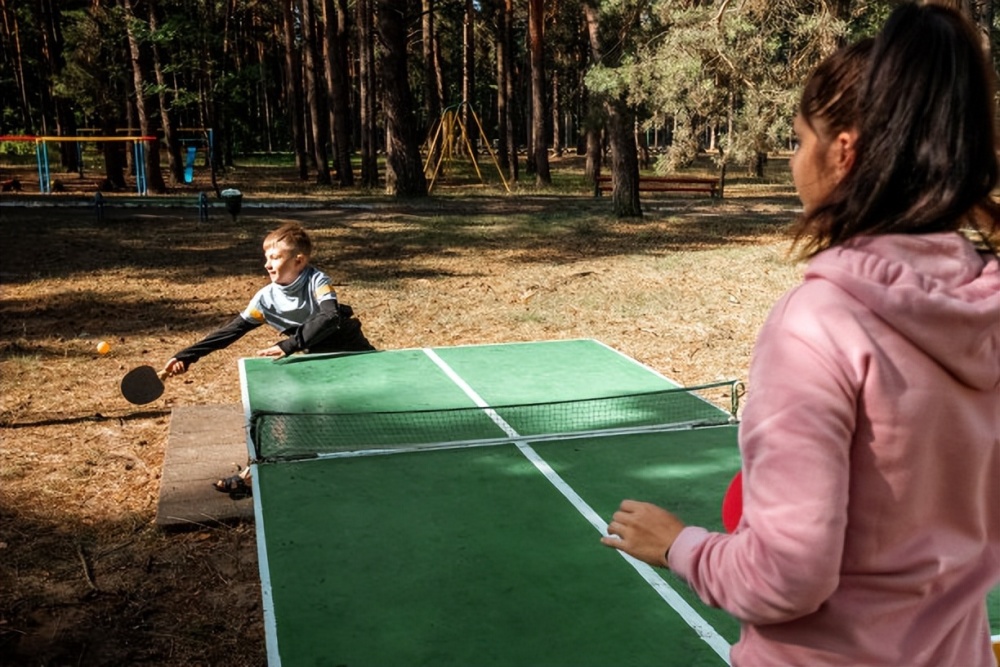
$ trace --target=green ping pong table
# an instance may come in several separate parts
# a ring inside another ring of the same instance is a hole
[[[720,502],[730,477],[739,466],[735,424],[727,423],[728,412],[710,405],[717,425],[664,431],[626,430],[548,438],[544,424],[514,406],[632,395],[677,388],[674,382],[595,340],[574,340],[292,357],[277,363],[264,359],[243,359],[240,368],[254,479],[255,514],[269,666],[282,665],[724,665],[740,631],[734,618],[706,606],[669,572],[654,569],[599,544],[607,520],[624,497],[641,498],[669,508],[689,522],[721,530]],[[385,449],[350,446],[363,436],[332,430],[298,450],[290,424],[262,425],[270,414],[304,416],[331,413],[363,416],[377,427],[385,416],[404,414],[419,432],[417,447],[393,432]],[[476,414],[481,425],[421,425],[418,414]],[[307,452],[325,448],[324,438],[349,441],[314,457]],[[276,443],[274,452],[261,449],[265,435]]]

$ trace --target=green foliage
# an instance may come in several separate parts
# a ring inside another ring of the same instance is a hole
[[[612,70],[597,67],[588,74],[587,86],[603,92],[626,90],[629,102],[643,111],[644,127],[667,127],[672,129],[672,145],[656,166],[661,171],[672,171],[688,166],[699,150],[703,150],[708,133],[716,131],[720,162],[756,163],[759,156],[786,147],[801,85],[810,71],[840,44],[874,32],[891,9],[892,2],[871,2],[857,6],[850,20],[839,20],[830,14],[826,3],[807,0],[751,0],[717,3],[678,3],[672,0],[659,0],[653,7],[655,20],[648,23],[658,27]]]
[[[585,80],[589,92],[601,96],[614,97],[628,88],[627,71],[623,68],[608,67],[598,63],[587,72]]]
[[[53,78],[53,96],[72,101],[77,114],[77,127],[114,127],[120,123],[108,119],[117,119],[121,112],[120,99],[127,89],[130,72],[120,56],[121,51],[115,47],[125,38],[123,19],[120,9],[97,6],[89,11],[79,10],[63,14],[66,51],[71,54],[67,59],[65,68]]]
[[[20,164],[33,162],[35,158],[35,143],[32,141],[0,141],[0,155],[7,161]]]
[[[656,173],[663,175],[676,172],[692,164],[697,157],[700,150],[700,146],[695,127],[687,110],[679,110],[674,116],[673,135],[671,144],[667,153],[659,157],[655,166]]]
[[[559,75],[560,110],[574,133],[599,123],[601,101],[621,102],[636,111],[640,130],[665,128],[672,144],[657,165],[662,172],[681,169],[712,143],[723,150],[716,157],[729,163],[753,163],[761,155],[786,147],[800,87],[808,72],[840,43],[873,33],[884,21],[896,0],[856,0],[843,21],[830,16],[828,3],[817,0],[591,0],[600,18],[600,62],[592,63],[581,0],[564,0],[546,5],[545,53],[548,76]],[[282,3],[259,0],[157,0],[155,23],[150,20],[148,3],[139,3],[128,23],[120,3],[64,0],[58,3],[7,2],[4,18],[18,20],[19,48],[5,42],[0,70],[0,133],[36,132],[57,127],[54,102],[68,105],[78,128],[122,128],[134,123],[134,84],[126,28],[131,27],[148,70],[143,93],[163,95],[175,127],[215,126],[227,153],[290,149],[290,104],[285,87]],[[495,138],[496,24],[502,2],[476,2],[476,85],[470,105],[480,116],[491,139]],[[434,4],[446,105],[456,105],[462,95],[462,38],[466,2],[442,0]],[[516,100],[511,103],[517,142],[525,139],[528,122],[525,100],[530,72],[526,65],[526,4],[518,2],[513,21]],[[417,118],[423,114],[424,72],[418,3],[407,19],[410,76]],[[50,76],[42,37],[45,24],[58,25],[65,42],[56,72]],[[165,82],[157,83],[150,65],[155,44]],[[357,57],[353,4],[349,2],[351,57]],[[352,124],[358,123],[357,81],[351,81]],[[1000,15],[994,15],[993,58],[997,62]],[[304,49],[301,30],[292,46]],[[580,137],[561,136],[564,147]]]
[[[722,128],[721,145],[726,149],[729,159],[744,160],[785,145],[800,88],[809,71],[840,44],[872,33],[882,24],[895,3],[887,0],[855,4],[851,16],[844,21],[831,16],[828,3],[805,0],[750,0],[715,3],[655,1],[648,15],[635,15],[633,25],[617,29],[630,37],[619,41],[622,53],[617,63],[595,67],[587,76],[588,88],[604,93],[625,92],[629,102],[644,113],[643,127],[672,126],[674,147],[668,160],[675,168],[693,153],[689,143],[706,136],[706,128]],[[637,3],[605,3],[604,16],[610,7],[634,7]]]

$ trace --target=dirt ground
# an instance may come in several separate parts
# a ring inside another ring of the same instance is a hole
[[[799,268],[787,258],[784,230],[798,204],[787,186],[770,190],[731,188],[722,202],[699,196],[659,196],[648,201],[642,220],[618,221],[608,215],[609,203],[581,194],[473,192],[402,204],[374,195],[352,193],[296,198],[245,190],[244,210],[235,222],[215,203],[209,222],[200,222],[194,205],[110,198],[102,219],[80,198],[0,199],[4,246],[0,259],[0,659],[3,665],[264,665],[266,657],[253,524],[207,525],[172,533],[154,526],[161,465],[173,407],[240,402],[236,361],[277,340],[263,328],[195,365],[187,375],[170,380],[164,398],[137,409],[118,394],[119,377],[137,364],[163,365],[172,354],[233,317],[265,281],[260,241],[267,230],[293,219],[310,229],[317,247],[314,263],[334,276],[341,300],[353,306],[374,345],[385,348],[595,337],[684,384],[745,377],[754,337],[772,301],[797,280]],[[106,356],[95,350],[99,340],[112,345]]]

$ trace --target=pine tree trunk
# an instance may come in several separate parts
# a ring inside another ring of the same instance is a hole
[[[633,131],[635,119],[625,100],[620,97],[611,99],[605,98],[602,103],[607,116],[608,139],[611,151],[611,168],[613,183],[612,202],[615,215],[620,218],[641,217],[642,213],[639,197],[639,171],[637,151]],[[601,28],[597,7],[591,2],[585,2],[583,6],[591,47],[592,56],[595,62],[602,62],[604,54],[601,39]]]
[[[296,45],[294,23],[293,0],[284,0],[282,5],[283,13],[283,24],[285,92],[292,138],[292,143],[299,180],[308,180],[308,160],[305,149],[305,134],[303,124],[303,105],[301,56]]]
[[[532,138],[536,185],[549,185],[552,181],[549,167],[548,148],[545,133],[545,89],[543,16],[544,0],[529,0],[529,31],[532,97]]]
[[[514,17],[513,0],[505,0],[504,7],[504,28],[503,41],[506,45],[505,52],[505,80],[503,84],[505,88],[508,112],[507,133],[507,149],[509,153],[509,163],[508,180],[513,183],[519,181],[519,164],[515,117],[513,110],[517,108],[517,102],[514,84],[513,59],[513,23]]]
[[[311,0],[302,0],[302,23],[304,47],[303,58],[305,97],[311,123],[313,166],[316,171],[315,184],[320,185],[330,185],[332,181],[330,174],[327,148],[328,134],[326,120],[327,116],[322,109],[325,100],[319,83],[324,77],[316,76],[321,66],[316,56],[317,51],[316,38],[316,23]]]
[[[440,124],[442,111],[442,101],[437,83],[439,78],[438,63],[436,56],[436,48],[435,7],[434,0],[422,0],[422,46],[424,81],[424,103],[426,118],[426,140],[432,151],[429,160],[432,164],[437,164],[441,151],[441,145],[440,141],[433,143]]]
[[[3,31],[3,43],[12,51],[11,58],[15,63],[13,74],[17,84],[18,96],[18,114],[21,120],[21,126],[26,134],[35,134],[28,88],[25,76],[24,54],[21,41],[21,27],[17,12],[12,7],[8,7],[8,0],[0,0],[0,9],[3,19],[0,27]]]
[[[553,155],[557,157],[561,157],[563,153],[563,149],[560,131],[560,93],[559,78],[557,73],[553,72],[551,79],[552,99],[551,108],[552,130],[552,147]]]
[[[510,162],[507,137],[509,118],[508,102],[506,85],[507,71],[507,51],[509,47],[505,39],[507,33],[506,26],[506,15],[502,8],[497,14],[497,32],[495,42],[496,54],[497,146],[497,158],[501,170],[509,173],[510,167]]]
[[[145,174],[147,190],[154,193],[164,193],[166,189],[160,165],[160,143],[157,137],[159,128],[150,115],[151,100],[148,99],[145,90],[145,83],[149,78],[146,72],[140,44],[134,30],[134,22],[138,21],[133,10],[133,0],[123,0],[126,17],[126,30],[129,47],[135,94],[135,106],[141,134],[154,138],[145,143]]]
[[[168,86],[164,74],[160,51],[154,39],[152,45],[153,65],[157,84],[159,109],[168,157],[168,170],[172,184],[177,185],[184,183],[184,167],[180,151],[180,144],[175,134],[167,94]],[[147,6],[150,30],[155,35],[158,29],[155,0],[147,0]]]
[[[407,61],[407,10],[409,3],[391,0],[379,0],[376,4],[376,24],[382,44],[381,60],[383,80],[383,104],[386,121],[386,193],[399,197],[425,197],[428,193],[426,180],[419,148],[421,132],[414,113],[414,106],[408,78]]]
[[[61,13],[51,0],[43,0],[38,3],[40,36],[42,43],[41,53],[42,59],[41,65],[46,73],[47,86],[41,92],[44,106],[55,110],[56,134],[63,136],[70,136],[76,134],[76,127],[74,115],[68,101],[62,97],[55,94],[52,88],[56,75],[64,69],[66,64],[64,56],[64,41],[61,28]],[[77,142],[73,141],[61,141],[60,160],[62,168],[68,172],[76,172],[82,169],[78,162]]]
[[[602,159],[603,157],[601,134],[600,128],[596,126],[588,126],[586,133],[586,146],[585,177],[588,182],[597,186],[597,179],[601,174]]]
[[[474,109],[475,97],[475,41],[474,24],[475,12],[473,0],[466,0],[466,6],[463,20],[462,93],[462,104],[459,114],[464,127],[469,131],[469,140],[475,150],[478,142],[478,133],[472,132],[472,113]]]
[[[354,182],[351,160],[351,151],[349,89],[347,84],[346,21],[346,0],[337,0],[338,6],[334,8],[333,0],[323,0],[324,13],[327,77],[331,125],[334,150],[334,164],[339,183],[343,186],[353,186]]]
[[[377,155],[377,141],[375,95],[375,70],[373,16],[372,0],[357,0],[356,8],[357,14],[358,42],[360,115],[361,186],[372,189],[378,187],[379,181]]]
[[[608,118],[608,137],[611,154],[611,169],[614,181],[612,193],[613,206],[616,216],[620,218],[643,217],[639,197],[639,169],[637,152],[634,134],[634,117],[623,99],[617,99],[607,102]]]

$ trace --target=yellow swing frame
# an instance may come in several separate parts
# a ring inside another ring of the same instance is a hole
[[[481,183],[485,183],[466,126],[462,121],[459,112],[463,106],[468,106],[465,101],[455,106],[445,109],[442,113],[429,146],[424,166],[424,171],[428,181],[428,194],[432,191],[440,173],[442,165],[446,160],[450,162],[463,147],[471,162]],[[469,108],[469,115],[475,122],[481,142],[486,149],[496,169],[505,190],[509,194],[511,190],[479,119],[473,109]],[[436,154],[437,160],[431,171],[431,162]]]

